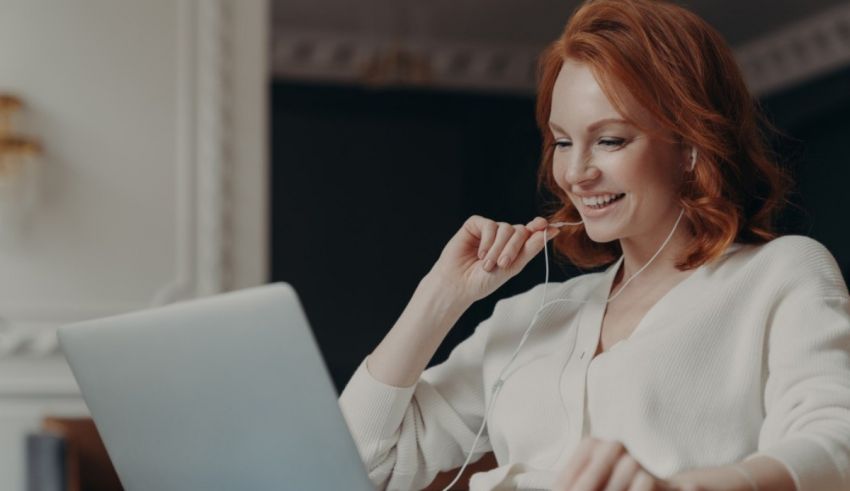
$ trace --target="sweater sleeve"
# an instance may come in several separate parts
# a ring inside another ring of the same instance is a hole
[[[445,361],[424,371],[418,382],[410,387],[393,387],[377,380],[370,374],[364,358],[339,397],[340,406],[371,479],[378,489],[401,490],[420,489],[428,485],[440,471],[459,467],[465,461],[483,419],[485,401],[482,377],[482,360],[487,334],[487,326],[493,317],[479,324],[471,336],[456,346]],[[474,462],[491,449],[485,428],[475,448],[475,454],[469,462]]]
[[[793,271],[788,282],[780,287],[781,294],[769,322],[766,344],[767,376],[764,397],[766,415],[760,432],[758,454],[768,456],[783,463],[793,476],[798,491],[837,491],[850,489],[850,300],[838,266],[826,248],[811,239],[796,241],[800,248],[791,255],[796,264],[780,261],[778,267],[786,266]]]

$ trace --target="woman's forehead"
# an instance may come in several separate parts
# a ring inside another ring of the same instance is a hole
[[[592,109],[598,112],[607,112],[609,117],[617,115],[617,111],[602,89],[592,72],[587,65],[570,62],[565,62],[561,68],[554,84],[552,97],[553,113],[557,110],[566,112],[573,111],[580,108],[586,110]]]
[[[611,88],[621,104],[622,113],[604,91],[592,68],[588,65],[568,58],[561,67],[553,88],[550,120],[561,126],[568,125],[574,122],[577,126],[603,119],[614,118],[624,119],[646,129],[657,129],[658,125],[649,112],[639,104],[629,91],[615,80],[610,79]]]

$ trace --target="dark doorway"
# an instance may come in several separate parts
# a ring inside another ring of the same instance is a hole
[[[426,274],[446,243],[472,213],[511,223],[526,223],[537,215],[536,174],[540,152],[540,137],[534,121],[533,99],[521,96],[309,86],[277,82],[272,85],[271,254],[271,281],[288,281],[297,289],[338,388],[342,387],[359,362],[377,345],[399,316],[421,278]],[[524,291],[543,281],[545,270],[542,253],[499,291],[472,306],[454,328],[431,363],[443,360],[455,344],[469,335],[478,323],[489,316],[497,299]],[[557,269],[550,259],[550,281],[562,281],[571,272]]]

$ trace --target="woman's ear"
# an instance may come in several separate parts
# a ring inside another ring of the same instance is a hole
[[[696,147],[685,142],[682,137],[677,137],[677,142],[678,148],[681,153],[681,156],[684,168],[689,172],[694,170],[698,154]]]

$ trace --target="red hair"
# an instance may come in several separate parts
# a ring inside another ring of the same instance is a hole
[[[538,191],[544,187],[559,200],[546,206],[545,215],[551,221],[580,221],[581,217],[567,196],[554,180],[552,166],[554,138],[548,125],[555,81],[564,61],[568,59],[586,64],[615,108],[629,120],[622,92],[626,89],[634,100],[649,112],[661,128],[686,145],[695,147],[699,153],[696,165],[680,189],[679,200],[684,212],[681,225],[686,225],[696,238],[684,251],[676,265],[681,270],[697,267],[719,255],[731,242],[764,243],[778,236],[774,229],[774,221],[784,205],[793,182],[789,173],[774,160],[758,123],[773,129],[750,94],[730,49],[718,32],[692,12],[671,3],[646,0],[590,0],[581,5],[571,16],[562,35],[545,50],[539,62],[536,119],[543,136],[542,162],[538,174]],[[612,262],[622,253],[619,242],[597,243],[590,239],[582,225],[563,230],[552,242],[555,255],[580,267],[594,267]]]

